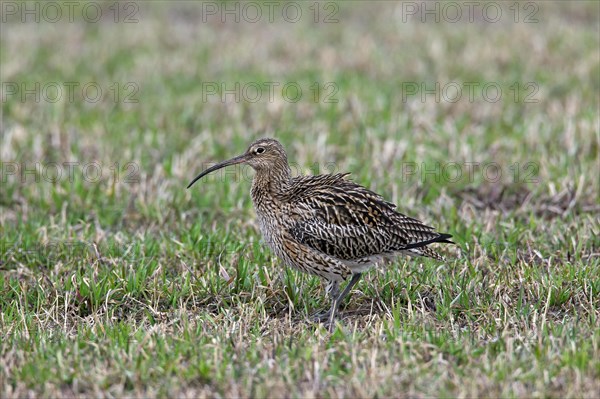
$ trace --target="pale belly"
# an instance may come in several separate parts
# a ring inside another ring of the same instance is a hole
[[[275,227],[270,225],[265,219],[259,216],[257,219],[259,226],[260,231],[264,242],[269,248],[275,252],[277,252],[277,248],[278,248],[281,241],[281,234],[275,231]]]
[[[257,216],[258,225],[264,242],[279,258],[283,260],[287,263],[287,254],[283,250],[283,240],[284,240],[282,227],[273,223],[269,220],[264,217]]]
[[[269,219],[262,217],[257,217],[258,224],[265,244],[272,250],[272,252],[288,266],[302,271],[306,271],[305,265],[298,264],[296,260],[292,259],[283,249],[284,248],[283,241],[286,227],[278,225],[276,226],[271,224]],[[378,263],[382,261],[383,257],[381,256],[374,256],[365,258],[352,260],[345,260],[339,259],[339,261],[346,265],[353,273],[359,273],[364,272],[374,267]]]
[[[378,264],[383,261],[383,257],[379,256],[372,256],[372,257],[350,260],[342,260],[342,264],[343,263],[354,273],[361,273],[365,272],[374,267]]]
[[[284,240],[288,240],[291,238],[286,236],[287,227],[286,226],[270,224],[271,221],[263,217],[258,217],[257,219],[264,242],[278,258],[282,261],[285,266],[293,268],[306,273],[311,273],[311,267],[310,262],[306,264],[306,259],[304,259],[286,251],[285,248],[294,248],[294,246],[286,245],[284,244]]]

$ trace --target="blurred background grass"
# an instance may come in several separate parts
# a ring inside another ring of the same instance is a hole
[[[397,383],[410,395],[589,396],[598,389],[599,197],[599,94],[600,90],[599,7],[597,2],[480,2],[469,17],[468,4],[456,2],[464,17],[453,23],[454,11],[444,2],[301,2],[298,21],[278,1],[270,22],[267,2],[252,3],[264,14],[256,23],[245,2],[152,2],[75,2],[72,23],[67,16],[67,2],[55,2],[64,14],[57,22],[45,2],[3,2],[0,76],[2,83],[2,180],[0,224],[2,231],[1,331],[15,339],[5,341],[1,351],[13,362],[2,367],[6,393],[18,396],[30,389],[58,394],[91,392],[250,395],[271,392],[304,396],[398,395]],[[237,155],[255,138],[272,135],[283,143],[298,173],[352,172],[353,178],[399,204],[400,209],[454,235],[463,252],[444,267],[427,260],[401,260],[361,285],[348,306],[351,324],[363,326],[340,342],[299,326],[299,319],[324,303],[317,280],[284,271],[260,244],[249,197],[251,172],[239,168],[210,177],[192,190],[185,190],[188,181],[211,162]],[[291,335],[319,369],[310,377],[258,367],[269,359],[232,359],[239,348],[233,343],[213,344],[207,353],[240,373],[220,369],[211,361],[193,356],[198,345],[209,345],[207,331],[218,340],[246,331],[249,350],[257,355],[272,347],[292,368],[304,362],[301,354],[284,346]],[[84,347],[96,340],[107,349],[108,376],[84,367],[90,348],[66,356],[66,366],[39,378],[40,371],[74,340]],[[356,345],[366,357],[383,350],[369,380],[366,366],[355,359],[328,360],[329,338],[342,356],[344,345]],[[430,345],[449,360],[428,373],[418,345]],[[539,346],[524,344],[524,358],[513,357],[510,348],[521,333],[539,338]],[[407,343],[405,358],[378,340],[384,332]],[[131,352],[148,350],[147,360],[115,363],[124,347]],[[156,348],[163,339],[182,350],[177,356]],[[502,90],[498,102],[484,98],[483,86]],[[297,94],[281,90],[291,83],[303,90],[296,103],[285,97]],[[189,362],[196,365],[184,374],[160,372],[160,367],[178,369]],[[415,369],[408,374],[386,366],[396,361]],[[533,373],[521,375],[517,370],[535,359]],[[476,359],[482,353],[491,368],[483,371]],[[429,383],[437,374],[450,373],[439,385]],[[260,101],[251,102],[256,84],[262,88]],[[78,374],[91,383],[74,387]],[[39,10],[39,23],[24,9]],[[461,179],[447,177],[457,168],[463,173]],[[253,376],[244,372],[249,365],[260,370]],[[67,162],[72,162],[73,178],[67,178]],[[44,350],[48,336],[57,341]],[[267,345],[261,339],[262,334],[275,341]],[[272,100],[266,82],[275,86]],[[246,386],[234,385],[236,374]],[[475,88],[472,101],[466,84]],[[131,336],[142,342],[130,347]],[[491,350],[486,342],[501,342]],[[155,351],[167,357],[153,360]],[[56,86],[62,95],[54,102]]]

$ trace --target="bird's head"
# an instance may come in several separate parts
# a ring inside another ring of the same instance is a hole
[[[273,172],[278,169],[289,170],[286,153],[283,147],[277,140],[269,138],[262,138],[252,143],[248,148],[244,154],[238,156],[214,165],[201,173],[191,181],[187,188],[189,188],[197,181],[206,175],[217,170],[230,165],[245,163],[249,165],[257,172],[268,173]]]

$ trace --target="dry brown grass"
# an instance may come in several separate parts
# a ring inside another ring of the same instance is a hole
[[[201,3],[139,2],[138,24],[113,23],[109,16],[96,23],[23,23],[13,18],[2,24],[1,79],[3,83],[96,82],[107,93],[101,101],[22,101],[17,94],[2,101],[2,190],[0,194],[0,335],[0,397],[161,396],[194,397],[595,397],[600,390],[600,302],[599,113],[600,68],[598,3],[539,2],[538,23],[512,23],[509,3],[501,3],[505,16],[496,24],[402,21],[402,2],[340,2],[336,24],[313,24],[308,16],[297,23],[221,23],[213,17],[202,24]],[[240,153],[253,138],[274,135],[284,143],[298,173],[345,171],[398,204],[402,210],[453,234],[459,247],[448,250],[448,263],[403,259],[372,272],[353,292],[334,335],[306,321],[309,314],[326,303],[318,280],[281,269],[277,260],[262,247],[248,197],[250,173],[239,169],[210,178],[193,191],[183,189],[191,177],[210,162]],[[296,104],[277,94],[272,102],[220,101],[220,96],[206,96],[204,83],[269,82],[298,82],[305,94]],[[434,87],[435,83],[497,83],[504,91],[502,101],[436,101],[434,96],[402,96],[407,83]],[[7,166],[31,167],[76,161],[75,178],[50,182],[41,175],[10,176]],[[310,85],[334,83],[337,103],[313,101]],[[109,87],[136,84],[138,104],[113,100]],[[467,165],[479,164],[471,177],[452,181],[442,173],[451,161],[467,172]],[[526,91],[515,100],[510,85],[536,84],[535,102],[525,102]],[[96,161],[105,173],[97,182],[83,177],[82,169]],[[504,174],[496,182],[483,172],[486,165],[496,164]]]

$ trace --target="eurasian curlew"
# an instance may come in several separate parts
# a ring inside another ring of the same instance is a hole
[[[251,191],[251,196],[262,235],[267,244],[285,264],[304,272],[319,276],[327,281],[327,290],[332,302],[330,309],[316,316],[321,321],[326,321],[331,329],[339,304],[360,279],[361,274],[383,259],[400,254],[416,255],[442,259],[429,245],[435,243],[453,243],[449,239],[451,235],[437,232],[420,221],[397,212],[394,204],[384,200],[382,196],[346,178],[348,174],[338,174],[292,177],[285,150],[277,140],[266,138],[253,142],[244,154],[210,167],[191,181],[189,188],[198,180],[209,173],[230,165],[246,163],[255,170]],[[340,284],[350,277],[350,281],[340,294]]]

